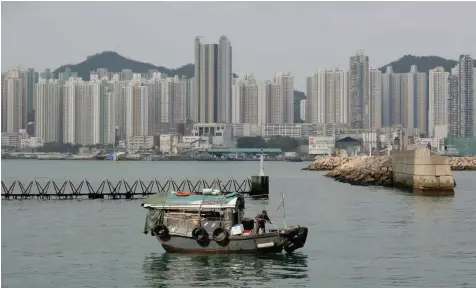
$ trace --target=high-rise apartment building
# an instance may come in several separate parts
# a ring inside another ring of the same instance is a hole
[[[148,99],[148,88],[138,81],[136,82],[130,82],[125,88],[126,126],[126,138],[133,136],[149,136],[149,131],[148,122],[149,124],[148,115],[149,110],[148,107],[149,102]]]
[[[301,100],[300,101],[300,120],[304,122],[305,123],[307,119],[306,117],[307,109],[307,99],[303,99]]]
[[[460,105],[459,82],[458,71],[456,71],[453,68],[449,78],[449,87],[448,110],[448,135],[454,137],[459,137],[461,129],[460,114]]]
[[[265,82],[258,85],[258,124],[266,124],[271,123],[271,87],[273,85],[270,80]],[[235,110],[235,100],[233,103],[233,110]]]
[[[354,56],[350,57],[349,84],[349,123],[352,128],[357,129],[364,129],[370,127],[370,120],[369,115],[370,107],[370,85],[369,76],[370,72],[369,61],[369,57],[364,54],[363,50],[361,50]]]
[[[36,137],[42,137],[45,143],[58,143],[62,141],[62,128],[61,109],[62,104],[60,94],[60,86],[57,80],[53,80],[40,79],[38,83],[34,87],[36,90],[35,105],[36,109],[35,113],[36,133]]]
[[[243,123],[258,124],[258,117],[260,106],[259,107],[258,85],[256,84],[256,80],[253,75],[249,74],[245,74],[240,76],[232,87],[232,123]]]
[[[24,87],[23,85],[24,94],[26,94],[26,104],[24,108],[25,117],[26,117],[31,114],[35,109],[36,111],[34,97],[36,91],[35,86],[38,83],[39,79],[39,74],[32,68],[28,68],[24,73],[23,81]]]
[[[407,76],[408,78],[408,101],[405,109],[407,122],[405,127],[412,128],[417,128],[420,132],[427,133],[428,131],[428,92],[427,85],[428,81],[427,77],[427,73],[423,72],[418,72],[416,65],[412,65],[410,71]]]
[[[337,68],[335,69],[320,69],[310,78],[310,90],[307,105],[312,107],[308,110],[310,114],[309,116],[311,123],[322,124],[347,123],[348,119],[348,73],[342,69]]]
[[[161,123],[169,123],[169,125],[174,126],[179,123],[184,123],[186,119],[186,111],[187,89],[187,83],[186,79],[183,79],[178,76],[174,76],[176,77],[163,79],[160,83],[161,85]]]
[[[218,91],[217,96],[217,121],[223,123],[231,123],[232,111],[232,47],[228,38],[224,35],[220,37],[218,47],[218,64],[217,87]]]
[[[286,73],[281,72],[277,73],[274,79],[274,83],[280,85],[280,89],[281,97],[279,100],[283,105],[282,110],[283,119],[284,123],[282,124],[294,124],[294,77],[290,73],[284,72]]]
[[[460,55],[458,67],[459,86],[459,90],[460,106],[459,105],[460,112],[459,119],[460,125],[459,137],[466,138],[470,138],[475,136],[475,119],[473,118],[475,114],[474,100],[474,88],[473,83],[474,79],[473,72],[473,61],[470,55]]]
[[[199,36],[195,40],[195,75],[198,107],[196,108],[191,104],[192,109],[198,109],[198,116],[197,120],[191,119],[203,123],[216,123],[218,119],[218,64],[218,44],[201,44]],[[195,101],[192,102],[195,106]]]
[[[437,67],[429,71],[429,97],[428,128],[429,136],[432,137],[435,135],[435,126],[444,125],[448,125],[448,109],[449,101],[448,103],[450,88],[450,74],[447,72],[445,72],[443,67]]]
[[[370,69],[370,83],[369,88],[370,90],[369,95],[370,99],[369,104],[369,108],[370,128],[382,128],[382,73],[378,68],[372,67]]]
[[[393,122],[392,117],[393,109],[391,109],[393,103],[392,100],[392,87],[393,73],[392,66],[387,66],[386,71],[382,76],[382,92],[381,90],[382,98],[382,127],[390,127],[392,122]]]
[[[14,69],[9,71],[3,81],[2,90],[2,132],[6,132],[17,133],[21,129],[26,128],[26,115],[24,115],[25,110],[24,107],[26,103],[24,103],[24,89],[22,73],[19,69]]]
[[[63,125],[63,142],[68,143],[85,145],[106,144],[112,144],[115,140],[115,130],[116,126],[115,119],[116,114],[114,93],[110,90],[109,83],[105,80],[99,80],[97,74],[92,74],[90,82],[85,82],[80,78],[70,78],[64,85],[60,87],[63,107],[62,113]]]

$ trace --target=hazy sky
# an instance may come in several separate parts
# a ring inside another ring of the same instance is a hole
[[[260,81],[272,78],[275,71],[292,72],[295,76],[295,87],[301,89],[305,88],[305,77],[312,74],[317,68],[347,67],[349,57],[362,47],[369,56],[373,65],[381,66],[406,54],[425,55],[435,55],[455,59],[462,53],[468,53],[476,58],[476,2],[260,2],[19,2],[2,2],[1,26],[2,72],[18,65],[41,70],[45,68],[54,69],[63,64],[81,62],[89,55],[112,49],[125,57],[171,68],[194,62],[194,36],[204,36],[205,42],[217,42],[221,34],[228,36],[233,47],[233,71],[237,73],[253,73]]]

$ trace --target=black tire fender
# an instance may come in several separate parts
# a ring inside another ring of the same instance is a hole
[[[156,226],[154,230],[154,233],[161,238],[166,238],[170,235],[169,233],[169,229],[164,224],[160,224]]]
[[[229,238],[229,234],[227,230],[221,227],[219,227],[215,229],[212,236],[213,236],[213,240],[220,244],[226,242]]]
[[[204,228],[202,227],[196,227],[192,232],[192,237],[198,242],[202,242],[207,240],[208,238],[208,234]]]

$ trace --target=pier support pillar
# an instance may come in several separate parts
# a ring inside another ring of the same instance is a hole
[[[269,196],[269,176],[252,176],[251,179],[251,188],[250,193],[249,195],[254,198],[268,198]]]

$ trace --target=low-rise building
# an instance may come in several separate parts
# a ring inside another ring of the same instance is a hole
[[[2,147],[19,148],[21,147],[21,140],[24,139],[28,139],[28,135],[25,130],[21,129],[20,132],[5,132],[1,134],[1,143]]]
[[[44,139],[40,137],[31,137],[29,138],[21,139],[20,141],[20,145],[22,149],[26,149],[29,148],[33,149],[41,147],[45,146],[44,145]]]
[[[207,137],[211,138],[213,146],[233,147],[234,144],[233,139],[233,124],[217,123],[195,123],[192,130],[192,136],[198,136]]]
[[[169,154],[177,154],[178,152],[178,145],[181,141],[181,135],[177,134],[163,134],[159,136],[159,148],[162,153]]]
[[[148,152],[155,149],[159,145],[157,136],[131,136],[126,139],[126,151],[129,153],[136,153],[141,151]]]
[[[308,154],[311,155],[331,155],[334,147],[335,147],[335,137],[333,136],[309,136],[309,145]]]

